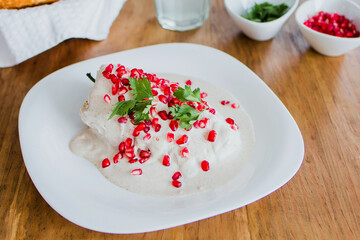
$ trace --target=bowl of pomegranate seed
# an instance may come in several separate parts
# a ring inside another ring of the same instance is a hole
[[[322,54],[328,56],[340,56],[360,46],[360,36],[359,32],[360,28],[360,6],[349,0],[343,0],[319,1],[311,0],[303,3],[296,12],[296,21],[303,35],[313,49]]]
[[[274,38],[293,13],[298,5],[299,0],[246,0],[238,1],[240,0],[226,0],[224,1],[227,11],[235,23],[246,36],[254,40],[261,41],[265,41]]]

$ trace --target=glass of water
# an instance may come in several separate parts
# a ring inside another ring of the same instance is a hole
[[[155,4],[157,18],[161,26],[166,29],[178,31],[185,31],[197,28],[201,26],[209,16],[210,0],[154,0]]]

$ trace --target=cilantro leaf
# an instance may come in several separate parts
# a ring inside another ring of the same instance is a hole
[[[191,107],[187,104],[181,105],[183,106],[176,105],[172,107],[170,107],[171,113],[174,117],[174,120],[180,120],[180,127],[187,129],[189,129],[192,125],[199,117],[202,112],[203,111],[200,112],[197,110]]]
[[[132,89],[131,92],[134,96],[135,100],[140,101],[145,100],[143,99],[153,98],[152,90],[151,89],[151,85],[150,81],[146,78],[145,77],[141,79],[140,78],[136,79],[137,78],[129,78],[129,81]]]
[[[118,102],[114,105],[116,105],[112,112],[113,113],[109,116],[108,120],[110,120],[113,116],[118,115],[122,116],[129,113],[131,109],[135,106],[136,102],[135,100],[127,100],[129,101],[124,101]]]
[[[174,95],[176,97],[181,101],[185,101],[202,102],[200,96],[200,89],[198,88],[196,88],[193,92],[190,87],[191,86],[185,85],[185,89],[180,87],[175,90]]]
[[[131,112],[134,113],[135,119],[135,124],[137,124],[144,120],[149,120],[149,112],[150,108],[152,105],[152,100],[148,100],[141,102],[137,102],[134,107],[132,110],[131,108]]]
[[[273,5],[267,2],[266,2],[259,4],[255,3],[255,5],[250,9],[248,14],[242,16],[249,20],[257,22],[267,22],[272,21],[280,17],[286,13],[288,11],[289,7],[285,4],[284,3],[277,5]]]

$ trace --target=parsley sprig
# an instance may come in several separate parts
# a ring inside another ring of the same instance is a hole
[[[181,105],[183,106],[177,105],[170,107],[171,113],[174,117],[174,120],[180,120],[180,127],[187,129],[189,129],[193,124],[199,117],[203,110],[201,112],[186,104]],[[199,104],[203,104],[201,100],[200,93],[200,88],[196,88],[193,92],[190,87],[186,85],[185,88],[180,88],[182,87],[177,88],[175,92],[174,91],[174,96],[178,98],[180,101],[187,102],[185,101],[198,102]]]
[[[109,118],[110,119],[116,115],[123,116],[127,114],[134,114],[135,118],[135,124],[137,124],[144,120],[149,120],[149,111],[152,104],[153,96],[151,89],[151,85],[150,81],[146,78],[129,78],[130,85],[132,89],[131,92],[134,96],[134,100],[123,101],[116,103],[114,108]]]

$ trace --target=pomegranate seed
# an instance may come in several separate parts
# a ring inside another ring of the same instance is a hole
[[[112,95],[116,95],[118,91],[118,87],[117,84],[113,84],[112,87]]]
[[[201,167],[203,171],[208,171],[209,169],[209,162],[205,160],[201,162]]]
[[[122,95],[128,92],[128,89],[125,87],[121,87],[119,90],[119,95]]]
[[[132,152],[125,152],[125,155],[130,159],[131,159],[135,158],[135,154]]]
[[[124,101],[125,101],[125,97],[123,95],[119,95],[121,96],[118,96],[118,100],[119,102]]]
[[[154,90],[152,90],[152,92],[153,96],[157,96],[158,95],[158,91]]]
[[[204,105],[199,103],[196,108],[200,113],[205,107]]]
[[[126,78],[121,78],[121,80],[122,84],[126,86],[130,84],[128,79]]]
[[[188,158],[189,154],[189,151],[187,147],[186,147],[182,149],[181,152],[181,156],[184,158]]]
[[[119,151],[120,153],[124,153],[125,151],[125,142],[121,142],[119,145]]]
[[[154,127],[155,129],[155,127],[158,123],[159,119],[157,118],[153,118],[152,120],[152,124],[151,122],[152,127]]]
[[[104,97],[104,101],[109,104],[111,101],[111,99],[109,95],[107,93]]]
[[[167,136],[167,140],[169,143],[173,141],[174,139],[174,134],[172,133],[168,133]]]
[[[173,180],[177,180],[182,176],[180,172],[175,172],[172,177]]]
[[[188,86],[192,85],[192,84],[191,80],[187,80],[186,82],[186,86],[187,84]]]
[[[145,129],[146,128],[146,124],[143,122],[142,122],[135,128],[139,131],[141,131]]]
[[[107,158],[105,158],[102,162],[102,168],[105,168],[110,166],[110,160]]]
[[[118,78],[113,74],[111,74],[110,77],[110,79],[112,83],[117,85],[118,88],[120,86],[117,84],[118,82]]]
[[[155,132],[159,132],[161,128],[161,126],[162,125],[158,124],[156,125],[155,126]]]
[[[236,131],[238,130],[238,126],[236,124],[232,124],[234,125],[231,125],[231,128]]]
[[[170,157],[168,155],[164,155],[162,164],[165,166],[170,166]]]
[[[208,141],[213,142],[215,141],[216,135],[217,134],[215,130],[211,130],[209,133],[208,137]]]
[[[201,128],[205,128],[206,126],[206,122],[204,120],[200,120],[198,123],[198,126]]]
[[[139,161],[140,165],[141,164],[145,163],[148,159],[149,158],[141,158]]]
[[[129,121],[134,125],[135,125],[135,121],[136,120],[132,119]]]
[[[174,118],[173,114],[172,116],[170,111],[167,116],[168,119],[170,120]]]
[[[187,135],[183,135],[175,142],[179,145],[187,143],[188,140],[188,136]]]
[[[140,169],[135,169],[131,171],[131,174],[134,175],[142,175],[142,170]]]
[[[135,137],[139,136],[140,132],[140,131],[136,129],[138,128],[135,128],[132,135]]]
[[[175,104],[179,104],[180,102],[180,100],[176,98],[174,98],[170,101],[173,102]]]
[[[135,159],[131,159],[128,161],[131,165],[132,164],[138,161],[138,159],[134,158]]]
[[[223,100],[224,101],[221,101],[222,106],[223,105],[226,105],[230,103],[230,101]]]
[[[125,117],[120,117],[118,120],[119,123],[127,123],[128,119]]]
[[[106,71],[103,71],[102,73],[105,78],[110,79],[110,73]]]
[[[216,111],[214,108],[209,108],[209,112],[215,115]]]
[[[143,131],[146,133],[148,133],[150,131],[150,127],[148,126],[146,126]]]
[[[174,180],[173,179],[172,184],[173,186],[177,188],[179,188],[183,185],[182,184],[180,181]]]
[[[135,117],[134,113],[130,113],[132,114],[129,114],[129,118],[131,119],[135,119]]]
[[[176,121],[170,121],[169,126],[170,127],[172,131],[176,131],[178,128],[178,121],[174,120]]]
[[[113,161],[115,164],[118,163],[120,153],[119,153],[115,155],[114,154]]]
[[[161,103],[167,104],[168,102],[168,98],[167,97],[163,95],[159,95],[158,100],[159,98],[159,101],[163,102]]]
[[[200,97],[203,98],[207,97],[209,95],[205,92],[204,92],[200,94]]]
[[[235,109],[239,108],[240,106],[240,105],[236,103],[232,103],[234,104],[231,104],[231,107]]]
[[[112,65],[114,64],[109,64],[105,69],[105,71],[110,72],[112,72],[114,66]]]
[[[164,94],[167,96],[169,96],[171,94],[170,89],[170,87],[166,87],[164,90]]]
[[[149,140],[151,138],[151,134],[150,133],[146,134],[143,138],[143,140]]]
[[[199,128],[199,121],[197,119],[193,124],[194,128]]]
[[[226,122],[231,125],[234,124],[234,120],[231,118],[226,118]]]
[[[141,150],[139,154],[139,157],[142,158],[148,158],[152,155],[151,154],[150,152],[145,150]]]
[[[154,117],[155,117],[155,116],[157,113],[157,109],[153,106],[151,106],[149,111],[151,116]]]
[[[126,148],[131,148],[132,146],[132,141],[134,141],[130,138],[128,138],[125,140],[125,144]]]
[[[162,120],[167,120],[168,116],[167,118],[167,112],[163,110],[164,111],[159,111],[158,114]]]

